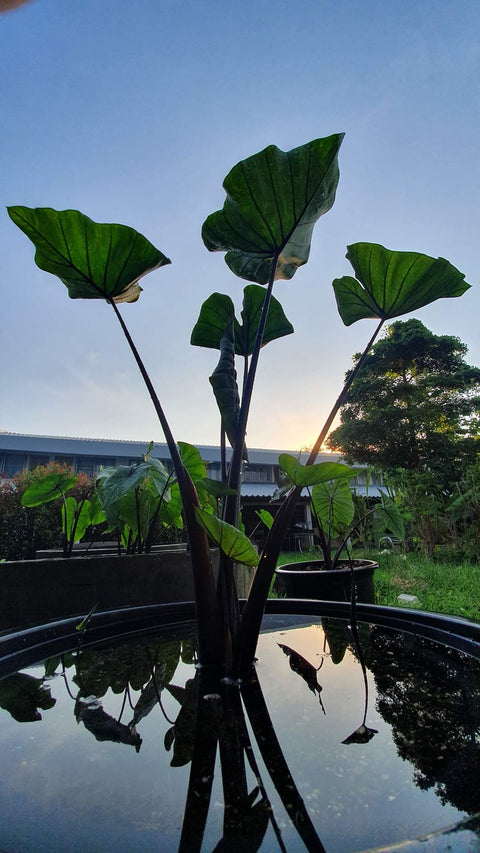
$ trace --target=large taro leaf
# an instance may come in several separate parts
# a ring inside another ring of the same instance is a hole
[[[347,247],[347,258],[353,266],[356,278],[346,276],[334,280],[333,284],[339,312],[344,324],[348,326],[360,319],[367,318],[391,319],[416,310],[440,298],[460,296],[471,286],[464,281],[464,275],[446,260],[442,258],[435,259],[426,255],[414,252],[392,251],[378,244],[357,243]]]
[[[325,533],[330,538],[345,534],[353,521],[355,510],[352,493],[348,483],[345,479],[315,484],[312,490],[312,502],[315,514]]]
[[[150,473],[150,466],[144,462],[128,465],[123,465],[112,469],[109,475],[105,477],[105,472],[101,472],[101,476],[97,481],[97,490],[101,504],[109,524],[115,525],[119,523],[120,515],[119,509],[121,500],[128,494],[134,495],[135,490],[147,479]]]
[[[234,346],[235,354],[244,357],[252,354],[266,291],[258,285],[253,284],[245,286],[241,316],[242,324],[234,317],[234,304],[229,296],[217,293],[212,294],[202,305],[199,317],[191,336],[191,344],[208,348],[220,349],[221,339],[232,320],[234,327]],[[262,341],[262,346],[280,337],[293,333],[293,326],[288,320],[279,301],[272,296],[270,302],[265,328]]]
[[[205,463],[203,460],[199,451],[195,446],[188,443],[179,441],[178,444],[179,451],[183,464],[188,472],[194,484],[195,482],[207,476],[207,468]]]
[[[223,521],[217,517],[196,507],[195,512],[197,521],[219,547],[226,556],[237,562],[250,566],[258,566],[258,554],[255,548],[248,538],[244,533],[233,526]]]
[[[136,301],[141,291],[137,281],[150,271],[170,263],[169,259],[138,232],[127,226],[115,224],[98,224],[77,210],[56,211],[50,208],[31,208],[17,206],[8,208],[10,217],[34,244],[36,249],[35,260],[40,268],[58,276],[67,287],[71,298],[108,299],[117,302]]]
[[[343,463],[331,462],[323,462],[313,465],[303,465],[294,457],[288,454],[281,454],[279,457],[279,466],[288,476],[294,485],[305,487],[337,479],[348,479],[356,475],[356,471]]]
[[[202,237],[209,251],[226,251],[225,261],[236,275],[259,284],[267,284],[274,264],[276,279],[291,279],[298,268],[308,260],[313,229],[318,218],[333,206],[339,176],[337,156],[344,134],[334,134],[286,152],[273,145],[237,164],[225,178],[223,185],[227,195],[223,208],[207,217],[202,229]]]
[[[44,504],[52,501],[64,495],[77,481],[77,476],[68,472],[50,472],[44,476],[41,480],[33,483],[26,489],[22,496],[21,502],[23,506],[32,507]]]

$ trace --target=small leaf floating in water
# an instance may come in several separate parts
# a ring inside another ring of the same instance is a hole
[[[366,725],[362,724],[349,736],[344,740],[343,739],[342,744],[348,745],[352,743],[359,743],[364,744],[370,741],[378,731],[372,728],[367,727]]]
[[[312,692],[318,694],[319,702],[325,715],[325,710],[320,695],[323,688],[317,681],[317,669],[302,656],[289,647],[279,643],[278,645],[289,659],[290,667],[294,672],[300,675]]]

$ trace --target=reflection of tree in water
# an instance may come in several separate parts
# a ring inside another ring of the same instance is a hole
[[[369,666],[374,674],[378,692],[377,710],[392,727],[392,734],[399,756],[414,765],[414,783],[424,791],[433,787],[442,804],[451,803],[459,810],[472,814],[480,811],[480,668],[480,662],[460,652],[442,647],[423,639],[401,634],[376,627],[372,630]]]

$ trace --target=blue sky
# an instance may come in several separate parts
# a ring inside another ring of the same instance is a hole
[[[363,240],[447,258],[464,273],[472,289],[459,300],[442,300],[416,314],[434,333],[458,335],[469,347],[468,361],[480,365],[478,237],[480,182],[478,144],[480,125],[480,5],[477,0],[389,0],[318,0],[314,2],[178,0],[36,0],[0,16],[1,77],[0,100],[0,186],[4,212],[0,212],[2,347],[0,428],[16,432],[163,441],[163,437],[110,308],[95,301],[70,300],[60,281],[34,267],[32,245],[7,217],[6,204],[79,209],[97,221],[124,223],[138,229],[173,261],[143,280],[144,291],[138,304],[123,306],[123,314],[143,355],[178,439],[205,444],[218,444],[218,416],[208,380],[216,361],[216,352],[190,347],[189,337],[202,303],[213,290],[229,294],[240,308],[244,283],[230,273],[221,255],[206,252],[199,232],[206,216],[223,205],[222,180],[235,163],[273,143],[286,150],[334,132],[347,133],[340,154],[341,175],[335,206],[315,227],[310,260],[290,282],[279,282],[275,291],[297,332],[263,349],[248,435],[249,445],[296,449],[312,443],[339,391],[344,372],[372,332],[371,320],[345,329],[337,315],[331,281],[351,271],[344,256],[347,244]]]

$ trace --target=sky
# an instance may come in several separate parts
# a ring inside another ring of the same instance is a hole
[[[229,271],[221,253],[208,253],[200,237],[203,220],[225,202],[222,181],[234,164],[273,143],[285,151],[331,133],[346,133],[339,157],[340,179],[335,206],[315,225],[310,258],[290,282],[278,282],[274,290],[296,332],[263,348],[246,441],[252,447],[300,449],[313,443],[340,389],[353,354],[364,347],[375,323],[365,319],[346,329],[338,316],[331,282],[352,272],[345,255],[347,245],[362,240],[445,258],[461,270],[472,287],[461,299],[440,300],[414,314],[435,333],[458,335],[468,346],[468,363],[480,365],[478,252],[480,185],[480,3],[476,0],[295,0],[243,0],[242,4],[221,0],[35,0],[0,15],[0,212],[1,314],[0,429],[22,433],[162,441],[164,437],[112,310],[101,301],[71,300],[62,282],[35,267],[33,246],[8,218],[6,205],[79,209],[97,222],[119,222],[136,228],[173,261],[143,279],[141,299],[121,310],[154,382],[176,438],[196,444],[219,444],[219,417],[208,379],[216,364],[217,352],[190,346],[189,339],[203,301],[214,291],[230,295],[240,313],[244,282]]]

